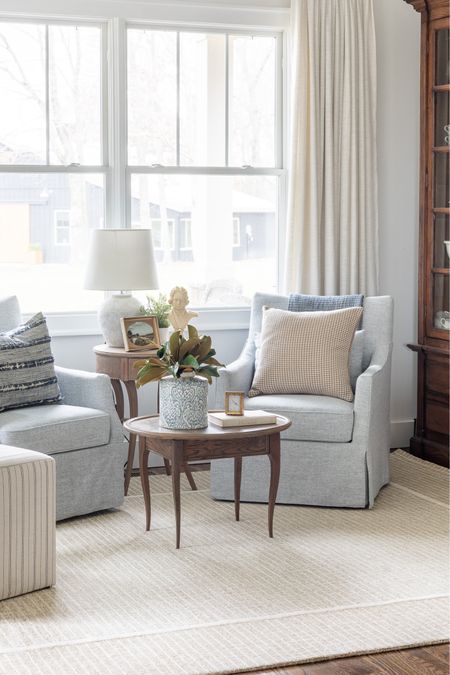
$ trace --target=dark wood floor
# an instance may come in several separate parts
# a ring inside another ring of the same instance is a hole
[[[270,672],[279,675],[449,675],[449,643],[446,644],[381,653],[347,658],[283,668],[275,668],[263,671],[252,671],[252,675],[266,675]]]
[[[282,668],[271,668],[267,670],[241,672],[241,675],[264,675],[275,673],[279,675],[450,675],[450,643],[381,653],[332,660]],[[193,471],[209,470],[209,464],[190,465]],[[164,473],[164,468],[152,469],[152,473]]]

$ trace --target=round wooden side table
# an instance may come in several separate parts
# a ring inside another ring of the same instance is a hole
[[[114,393],[116,409],[121,422],[124,423],[124,397],[122,383],[127,393],[130,414],[130,418],[138,417],[138,398],[135,380],[137,372],[135,364],[139,361],[155,355],[155,351],[127,351],[123,348],[117,348],[101,344],[93,348],[96,358],[96,372],[109,375]],[[133,466],[136,442],[136,434],[130,431],[128,455],[124,483],[124,494],[127,495]],[[189,469],[186,465],[185,472],[192,490],[196,490],[196,484]],[[170,461],[164,457],[164,463],[167,475],[171,474]]]
[[[172,486],[176,523],[176,549],[180,547],[181,506],[180,495],[180,475],[189,460],[212,460],[220,458],[234,458],[235,519],[239,521],[242,457],[268,454],[271,468],[268,507],[268,522],[269,536],[273,538],[273,517],[280,472],[280,432],[291,426],[291,422],[287,417],[277,416],[277,423],[255,426],[222,428],[211,423],[205,429],[193,430],[172,430],[159,426],[159,415],[134,418],[124,422],[125,429],[139,437],[140,474],[146,510],[146,531],[150,529],[151,514],[150,491],[148,476],[148,453],[153,451],[170,460],[172,468]]]

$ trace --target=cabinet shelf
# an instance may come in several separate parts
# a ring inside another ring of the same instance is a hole
[[[450,146],[445,145],[443,146],[433,146],[432,148],[432,152],[437,153],[442,153],[446,154],[450,153]]]
[[[434,85],[432,89],[433,89],[434,92],[449,92],[450,90],[450,84],[443,84],[439,85]]]
[[[432,211],[433,213],[438,214],[450,215],[450,208],[446,207],[435,207],[437,208],[433,208]]]
[[[431,271],[434,274],[439,274],[443,275],[450,276],[450,268],[432,268]]]

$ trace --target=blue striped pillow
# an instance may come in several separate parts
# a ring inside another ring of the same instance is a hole
[[[0,334],[0,412],[7,410],[29,406],[55,403],[62,399],[54,367],[54,361],[50,346],[50,338],[45,319],[42,313],[38,313],[25,323],[9,331]]]

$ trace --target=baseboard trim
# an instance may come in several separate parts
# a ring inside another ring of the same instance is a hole
[[[400,448],[409,447],[410,443],[410,439],[414,434],[414,419],[409,419],[405,420],[392,420],[390,426],[390,448]]]

